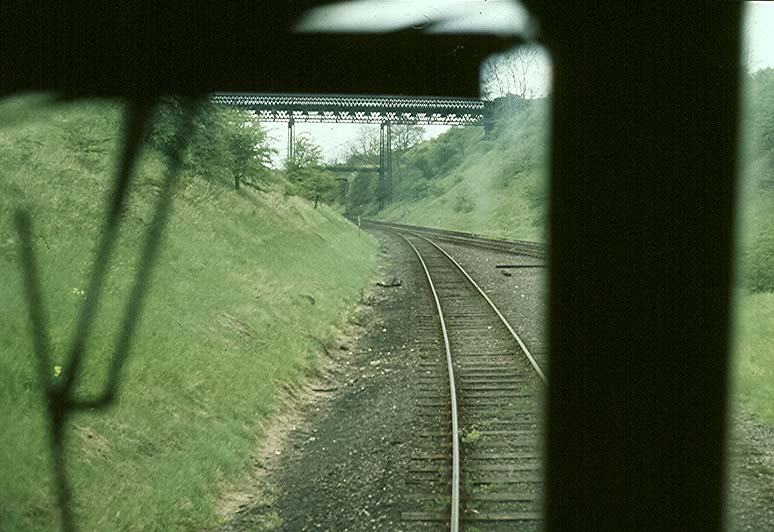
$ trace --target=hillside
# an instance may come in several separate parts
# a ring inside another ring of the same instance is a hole
[[[545,100],[523,100],[512,97],[498,100],[495,128],[485,133],[481,127],[453,128],[437,138],[419,143],[400,154],[395,169],[393,203],[380,212],[375,208],[376,185],[372,180],[369,191],[357,178],[351,199],[353,212],[376,218],[439,228],[474,232],[489,236],[544,241],[547,221],[547,158],[548,106]],[[770,339],[774,337],[774,69],[768,68],[745,77],[743,88],[743,110],[740,128],[742,138],[738,195],[737,244],[738,252],[736,304],[735,373],[734,385],[737,405],[756,414],[760,418],[774,427],[774,350]]]
[[[734,316],[736,328],[734,367],[737,375],[733,383],[738,401],[737,407],[753,412],[774,428],[774,313],[774,68],[767,68],[745,78],[741,127],[742,149],[740,160],[741,178],[738,191],[737,247],[738,251],[736,307]]]
[[[75,512],[82,530],[195,530],[216,523],[216,500],[238,481],[249,463],[266,416],[282,408],[277,392],[293,387],[316,366],[321,347],[347,319],[375,267],[376,242],[325,205],[315,209],[309,201],[285,194],[280,182],[264,175],[263,192],[243,187],[237,193],[230,173],[207,172],[214,145],[205,136],[194,139],[180,181],[141,319],[132,345],[118,401],[107,410],[79,412],[69,423],[66,434]],[[48,106],[42,97],[28,96],[0,101],[0,279],[0,492],[0,530],[58,530],[58,513],[54,495],[43,399],[34,359],[19,260],[19,238],[14,225],[15,210],[22,208],[30,213],[51,347],[51,379],[62,381],[67,370],[66,357],[78,312],[88,295],[86,288],[120,142],[121,107],[97,101]],[[115,339],[166,164],[163,153],[165,134],[162,126],[144,152],[130,196],[77,390],[80,396],[93,396],[103,387]]]
[[[482,127],[453,128],[435,139],[421,143],[402,154],[396,166],[393,203],[376,216],[382,219],[448,229],[470,231],[497,237],[543,241],[545,236],[547,197],[546,189],[548,104],[545,100],[523,100],[513,97],[498,101],[495,127],[486,133]]]
[[[352,212],[387,220],[447,229],[469,231],[497,237],[544,241],[547,220],[548,104],[546,100],[523,100],[512,96],[496,100],[495,127],[486,133],[482,127],[453,128],[434,139],[422,142],[394,156],[393,202],[379,213],[375,199],[377,194],[375,178],[371,177],[367,187],[360,175],[356,177],[350,199]],[[774,291],[774,140],[774,69],[768,68],[747,76],[744,85],[744,107],[741,126],[742,142],[739,206],[740,285],[757,292]]]

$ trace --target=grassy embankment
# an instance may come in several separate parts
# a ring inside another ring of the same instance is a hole
[[[482,127],[453,128],[435,139],[417,145],[401,156],[400,169],[395,171],[394,202],[376,217],[383,219],[419,225],[474,232],[497,237],[543,241],[546,219],[547,150],[547,104],[545,100],[525,101],[515,99],[502,102],[494,129],[485,134]]]
[[[732,398],[734,408],[741,408],[754,414],[758,420],[774,428],[774,293],[761,293],[751,294],[743,293],[736,296],[735,319],[736,324],[734,344],[732,383],[734,391]]]
[[[774,427],[774,69],[768,68],[745,78],[743,104],[741,174],[738,203],[740,215],[738,222],[738,244],[740,259],[738,263],[737,282],[739,286],[735,295],[735,309],[734,370],[732,384],[734,388],[734,407],[753,413],[760,421]]]
[[[263,420],[283,406],[277,400],[279,389],[295,386],[316,364],[321,344],[344,322],[375,266],[375,241],[325,206],[313,210],[308,202],[276,192],[233,191],[230,183],[214,182],[187,170],[182,177],[126,372],[119,402],[108,411],[78,413],[67,428],[69,459],[77,518],[82,530],[193,530],[215,524],[217,498],[232,487],[250,464]],[[36,375],[18,261],[18,241],[13,222],[14,209],[22,206],[31,212],[54,365],[63,365],[101,227],[104,205],[120,142],[120,107],[111,104],[88,102],[34,111],[32,96],[0,103],[0,285],[0,530],[57,530],[58,518],[53,491],[42,396]],[[142,158],[91,340],[79,390],[86,396],[99,389],[104,378],[116,330],[165,166],[160,154],[149,148]]]

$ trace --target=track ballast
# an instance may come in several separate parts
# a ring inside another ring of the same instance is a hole
[[[419,365],[423,373],[415,398],[425,420],[426,430],[418,434],[411,473],[417,510],[404,512],[403,520],[426,524],[427,529],[492,531],[507,530],[539,530],[541,526],[542,483],[540,433],[540,403],[545,381],[543,371],[502,315],[459,264],[436,243],[422,235],[400,231],[399,235],[413,248],[423,266],[437,305],[438,332],[445,337],[446,353],[426,357]],[[458,470],[455,466],[455,446],[458,450]]]

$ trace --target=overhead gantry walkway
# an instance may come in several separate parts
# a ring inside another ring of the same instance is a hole
[[[285,122],[296,121],[302,122],[365,123],[377,124],[392,123],[427,125],[482,125],[485,111],[485,102],[479,99],[467,98],[420,97],[406,96],[315,95],[297,94],[227,93],[216,93],[212,98],[212,102],[253,110],[261,121]]]
[[[392,124],[437,125],[474,125],[487,126],[490,122],[490,103],[480,99],[464,98],[396,96],[296,94],[248,93],[215,93],[211,99],[215,103],[252,110],[260,121],[288,122],[288,136],[287,151],[289,160],[294,159],[295,133],[295,122],[380,124],[379,204],[379,208],[392,201]]]

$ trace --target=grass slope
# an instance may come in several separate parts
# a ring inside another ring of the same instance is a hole
[[[736,408],[742,408],[746,411],[754,413],[759,420],[774,428],[774,293],[758,293],[756,294],[739,294],[736,301],[735,316],[736,325],[735,338],[735,355],[732,360],[734,368],[732,375],[733,398]]]
[[[315,364],[321,345],[343,321],[375,267],[376,242],[326,207],[313,210],[308,202],[278,193],[257,194],[244,189],[238,194],[226,185],[183,174],[118,402],[107,411],[78,414],[67,429],[76,512],[82,530],[192,530],[216,523],[215,505],[221,493],[233,486],[249,463],[263,420],[278,408],[277,391],[298,382]],[[0,409],[0,530],[57,530],[58,519],[52,487],[41,391],[38,387],[17,258],[18,240],[13,224],[13,210],[21,206],[31,210],[54,364],[63,365],[101,227],[105,196],[115,163],[121,109],[111,104],[90,102],[38,109],[33,96],[0,102],[0,166],[4,170],[0,187]],[[89,396],[103,383],[117,326],[163,171],[163,159],[151,150],[144,157],[131,192],[131,198],[90,343],[80,391]]]
[[[734,315],[735,326],[732,382],[734,407],[753,413],[759,420],[774,428],[774,69],[769,68],[744,77],[741,134],[740,180],[737,201],[739,214],[737,228],[738,268]]]
[[[481,127],[453,128],[439,137],[416,146],[403,155],[399,170],[395,171],[394,203],[376,216],[381,219],[447,229],[469,231],[495,237],[541,241],[545,240],[547,165],[547,104],[545,100],[527,101],[514,99],[503,102],[495,128],[486,134]]]
[[[774,179],[774,159],[766,157],[753,157],[744,167],[738,202],[740,213],[737,234],[737,247],[739,251],[737,283],[739,287],[734,294],[734,341],[732,383],[734,407],[753,413],[761,421],[774,428],[774,284],[774,195],[774,188],[765,183],[765,178]]]

